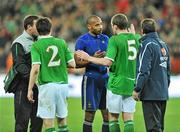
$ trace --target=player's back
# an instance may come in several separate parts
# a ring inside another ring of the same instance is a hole
[[[112,65],[115,65],[115,69],[112,70],[115,70],[117,74],[120,74],[125,76],[132,77],[134,78],[135,76],[136,57],[137,56],[138,48],[139,44],[137,39],[135,35],[128,33],[123,33],[113,37],[115,43],[117,47],[117,55],[115,59],[115,63]]]
[[[67,62],[71,59],[72,59],[70,54],[71,54],[67,47],[67,45],[63,39],[58,39],[53,37],[49,37],[47,38],[42,38],[36,42],[33,46],[39,53],[41,62],[41,65],[39,77],[39,83],[41,84],[45,83],[54,82],[67,83]]]
[[[116,47],[116,53],[115,58],[111,67],[110,68],[110,75],[109,84],[113,92],[116,93],[120,94],[129,95],[132,93],[132,89],[135,81],[136,69],[136,60],[139,44],[137,37],[133,34],[127,33],[122,33],[118,35],[116,35],[110,38],[110,41],[109,46],[110,44],[115,45],[112,47]]]

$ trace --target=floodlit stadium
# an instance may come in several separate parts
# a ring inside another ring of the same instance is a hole
[[[170,54],[171,78],[171,82],[168,90],[169,94],[169,98],[166,109],[164,129],[165,132],[180,132],[180,124],[179,120],[180,116],[180,109],[179,105],[180,99],[180,26],[180,0],[1,0],[0,9],[0,132],[13,132],[15,129],[14,102],[14,93],[5,93],[3,80],[13,64],[11,49],[12,44],[15,38],[22,34],[24,29],[23,24],[24,17],[28,15],[37,15],[51,18],[52,24],[52,36],[64,39],[67,43],[69,49],[73,52],[75,52],[75,46],[79,37],[88,32],[86,19],[91,15],[96,15],[101,17],[103,26],[103,34],[106,34],[110,38],[113,34],[111,27],[111,17],[117,13],[123,13],[129,18],[129,26],[132,22],[135,28],[136,34],[141,34],[141,20],[145,18],[153,18],[157,24],[157,31],[161,39],[168,44]],[[68,68],[68,89],[69,93],[68,104],[68,114],[67,121],[69,132],[82,132],[83,128],[84,114],[84,110],[82,110],[81,97],[82,96],[81,89],[81,85],[85,68],[75,68],[77,69]],[[143,114],[142,105],[139,100],[136,105],[136,110],[134,114],[134,132],[146,132]],[[95,118],[93,124],[93,132],[101,132],[103,119],[99,110],[95,113]],[[124,131],[124,124],[121,113],[119,120],[121,131]],[[56,129],[58,129],[57,123],[55,122]],[[27,131],[31,131],[29,127]],[[41,131],[45,131],[44,127]]]

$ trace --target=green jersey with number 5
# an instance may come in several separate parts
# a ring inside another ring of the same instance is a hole
[[[44,37],[39,39],[38,41],[34,43],[31,49],[32,64],[40,64],[40,71],[38,77],[38,83],[41,85],[47,83],[54,82],[67,84],[68,82],[68,76],[67,67],[67,63],[73,60],[72,54],[68,48],[67,44],[66,43],[63,39],[60,39],[50,36],[46,37]]]
[[[107,52],[106,57],[107,58],[113,61],[113,62],[109,70],[110,71],[109,74],[108,89],[112,91],[114,94],[123,95],[132,95],[132,93],[134,86],[136,74],[136,59],[138,51],[139,45],[139,41],[137,40],[141,37],[140,36],[129,33],[120,33],[122,34],[112,36],[109,40]]]

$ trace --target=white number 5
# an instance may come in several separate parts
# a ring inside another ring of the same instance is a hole
[[[137,51],[135,47],[133,45],[137,44],[136,43],[135,40],[128,40],[128,52],[132,52],[134,54],[129,55],[128,58],[130,60],[135,60],[137,55]]]
[[[53,53],[51,58],[48,64],[49,67],[58,66],[60,65],[60,59],[56,61],[54,60],[58,53],[58,48],[56,46],[52,45],[53,46],[49,46],[46,50],[46,52],[49,52],[51,48],[53,52]]]

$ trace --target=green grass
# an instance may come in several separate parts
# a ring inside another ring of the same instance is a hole
[[[13,132],[14,130],[14,116],[13,99],[11,98],[0,98],[0,132]],[[180,132],[180,98],[173,98],[168,101],[168,102],[166,114],[165,119],[165,132]],[[81,102],[79,98],[71,98],[68,100],[69,104],[68,108],[69,110],[68,123],[70,131],[71,132],[81,132],[82,130],[83,115],[84,115],[83,111],[81,109]],[[141,104],[142,103],[138,102],[136,108],[135,117],[134,115],[135,125],[135,132],[145,132],[145,128],[144,123],[141,106]],[[93,127],[94,132],[101,132],[101,124],[102,120],[100,112],[98,111],[96,114],[96,115]],[[121,128],[123,127],[123,123],[121,119],[120,120]]]

